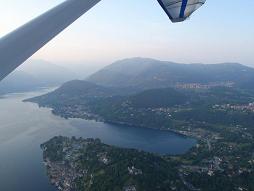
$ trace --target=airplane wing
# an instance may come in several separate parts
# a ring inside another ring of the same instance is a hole
[[[177,22],[181,22],[185,20],[194,12],[198,9],[204,4],[206,0],[158,0],[159,3],[168,16],[170,20],[174,23]]]
[[[0,81],[15,69],[36,52],[47,43],[81,16],[101,0],[66,0],[66,1],[45,13],[0,39]]]

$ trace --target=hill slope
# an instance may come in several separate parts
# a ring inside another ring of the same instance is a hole
[[[15,71],[4,79],[4,80],[0,82],[0,94],[13,93],[29,91],[32,91],[38,89],[38,88],[47,87],[57,86],[76,77],[75,74],[68,70],[60,66],[55,65],[43,60],[29,60],[17,70]]]
[[[10,74],[7,78],[0,82],[0,94],[13,93],[21,92],[33,90],[44,85],[43,83],[33,76],[25,72],[21,71],[15,71],[14,73]]]
[[[101,85],[108,86],[113,86],[117,87],[128,86],[137,86],[145,88],[149,88],[166,87],[174,85],[178,83],[200,83],[205,84],[219,82],[233,82],[237,86],[247,88],[251,87],[254,82],[254,69],[243,65],[234,63],[212,64],[179,64],[175,63],[144,58],[132,58],[118,61],[106,67],[92,75],[87,80]]]

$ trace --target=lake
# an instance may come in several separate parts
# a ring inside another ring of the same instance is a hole
[[[18,94],[11,94],[6,96],[0,97],[0,191],[53,191],[57,190],[49,183],[46,173],[46,170],[42,162],[42,152],[40,148],[40,144],[45,142],[51,138],[58,135],[67,136],[74,136],[88,138],[100,138],[104,143],[127,148],[134,148],[161,154],[183,154],[196,144],[195,140],[171,132],[155,130],[143,128],[126,127],[79,119],[70,119],[68,120],[52,115],[51,110],[47,108],[39,108],[36,104],[30,103],[23,103],[22,100],[45,93],[49,90],[41,90],[41,91]]]

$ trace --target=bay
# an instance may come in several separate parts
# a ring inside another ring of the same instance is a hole
[[[50,109],[46,108],[40,108],[35,104],[22,102],[22,100],[39,95],[43,94],[50,91],[46,89],[41,91],[16,94],[12,94],[0,97],[0,190],[7,191],[19,191],[23,190],[28,191],[55,191],[56,189],[49,183],[45,168],[42,162],[42,152],[40,148],[41,144],[55,136],[61,135],[64,136],[73,136],[87,138],[100,138],[104,143],[126,148],[133,148],[160,154],[183,154],[196,144],[196,140],[189,138],[167,131],[162,131],[144,128],[138,128],[113,125],[89,120],[75,119],[64,119],[52,114]]]

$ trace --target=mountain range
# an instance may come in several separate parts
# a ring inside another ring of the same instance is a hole
[[[80,89],[85,89],[93,84],[104,88],[109,87],[111,88],[106,91],[110,92],[126,94],[148,89],[173,87],[184,84],[199,84],[203,85],[216,84],[222,85],[227,83],[239,88],[248,89],[252,89],[254,82],[254,68],[235,63],[209,64],[183,64],[166,61],[161,61],[148,58],[130,58],[118,61],[117,61],[110,65],[105,67],[89,76],[83,81],[72,81],[70,86],[69,82],[63,86],[66,91],[69,87],[72,92],[75,88]],[[69,69],[41,60],[30,60],[18,70],[13,73],[1,82],[0,83],[0,94],[16,92],[21,92],[35,90],[36,88],[58,86],[70,80],[81,78],[76,73]],[[121,90],[115,90],[121,88]]]
[[[17,70],[8,76],[7,78],[0,82],[0,94],[13,93],[29,91],[44,87],[49,87],[58,86],[65,82],[66,82],[75,78],[76,78],[76,74],[73,72],[65,68],[51,63],[43,60],[29,60]]]
[[[214,91],[218,93],[222,91],[222,96],[220,95],[220,100],[224,97],[227,98],[225,92],[232,97],[232,95],[241,95],[240,91],[234,91],[234,89],[240,89],[252,91],[254,80],[254,69],[240,64],[228,63],[208,65],[202,64],[180,64],[145,58],[132,58],[118,61],[108,66],[93,74],[85,80],[75,80],[67,82],[53,92],[35,99],[36,103],[38,100],[43,105],[48,103],[67,104],[82,104],[86,99],[102,98],[116,96],[128,96],[133,95],[131,99],[135,105],[140,106],[149,104],[159,106],[160,102],[169,105],[173,102],[183,102],[187,98],[174,89],[180,84],[186,84],[180,87],[180,89],[196,89],[223,88],[225,89]],[[174,97],[174,101],[166,99],[169,97]],[[213,97],[213,92],[209,94]],[[218,97],[218,95],[214,95],[214,97]],[[248,97],[246,94],[244,97]]]
[[[129,87],[134,86],[149,89],[151,88],[166,87],[174,85],[178,83],[199,83],[204,84],[220,82],[233,82],[236,86],[244,88],[249,88],[253,87],[254,79],[254,68],[248,67],[240,64],[234,63],[210,64],[182,64],[165,61],[161,61],[147,58],[132,58],[118,61],[106,67],[90,76],[87,80],[93,83],[105,86],[120,87]]]

